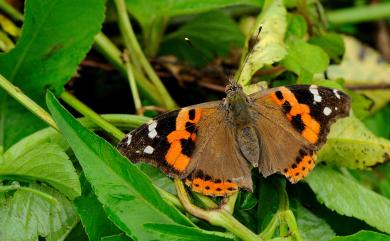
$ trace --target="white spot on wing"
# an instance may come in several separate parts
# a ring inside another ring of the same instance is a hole
[[[338,109],[338,107],[335,107],[336,112]]]
[[[143,152],[147,154],[152,154],[154,152],[154,148],[148,145],[149,146],[146,146]]]
[[[128,133],[127,138],[126,144],[129,145],[130,145],[132,138],[132,136],[133,135],[129,134]]]
[[[325,107],[323,111],[324,115],[329,116],[332,112],[332,111],[329,107]]]
[[[157,121],[152,121],[148,126],[148,130],[151,131],[157,127]]]
[[[152,121],[148,126],[149,134],[148,132],[148,137],[152,139],[154,139],[157,135],[158,134],[156,130],[157,125],[157,121]]]
[[[148,137],[152,139],[154,139],[157,135],[157,131],[154,129],[148,133]]]
[[[340,97],[338,90],[334,89],[333,88],[333,92],[335,96],[339,99],[341,99],[341,95]]]
[[[314,100],[314,102],[316,102],[320,103],[322,101],[322,97],[320,95],[318,91],[318,87],[316,85],[312,85],[309,87],[309,91],[313,94]]]

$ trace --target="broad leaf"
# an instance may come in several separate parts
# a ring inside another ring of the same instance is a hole
[[[47,241],[58,241],[63,240],[72,229],[78,223],[78,218],[71,202],[64,196],[53,189],[43,185],[32,184],[28,187],[38,192],[42,192],[52,196],[57,202],[51,203],[40,195],[25,189],[17,190],[12,196],[0,197],[0,240],[15,241],[35,241],[40,238],[45,237]]]
[[[155,236],[159,238],[159,240],[182,241],[191,241],[195,240],[200,241],[224,241],[233,240],[233,236],[218,232],[214,232],[202,230],[197,228],[181,226],[177,225],[161,224],[154,224],[145,224],[145,229],[155,234]]]
[[[196,65],[206,64],[217,56],[222,56],[227,54],[232,47],[241,47],[244,42],[244,37],[237,25],[230,17],[218,11],[212,12],[200,15],[190,22],[184,25],[176,31],[165,36],[161,46],[161,54],[173,54],[179,58]],[[191,40],[192,47],[183,39],[188,38]]]
[[[347,86],[352,88],[359,89],[359,92],[374,100],[374,104],[371,112],[375,111],[381,108],[390,101],[390,92],[388,88],[382,88],[386,85],[390,84],[390,64],[384,61],[382,57],[378,52],[355,39],[351,37],[345,36],[343,37],[346,48],[345,55],[340,65],[329,65],[327,72],[328,79],[344,79]]]
[[[334,232],[326,221],[318,217],[307,209],[297,202],[297,206],[294,213],[296,218],[299,229],[300,234],[304,241],[309,241],[313,240],[320,241],[327,241],[331,239],[331,238],[335,236]]]
[[[328,54],[329,58],[333,60],[336,63],[340,63],[343,57],[345,49],[344,42],[342,36],[338,34],[329,32],[331,33],[325,33],[319,36],[315,36],[309,39],[309,43],[320,47]]]
[[[299,39],[295,37],[291,37],[287,42],[288,48],[288,53],[286,57],[280,63],[287,69],[299,75],[300,79],[299,78],[300,83],[309,83],[315,73],[323,72],[327,67],[329,63],[329,58],[323,49],[317,46],[307,43],[303,40]]]
[[[356,218],[362,220],[381,231],[390,233],[390,200],[366,188],[355,181],[330,168],[319,165],[314,170],[305,180],[309,185],[316,195],[318,200],[326,205],[329,209],[333,210],[342,215]]]
[[[329,241],[388,241],[390,240],[390,236],[380,233],[371,231],[367,231],[363,230],[355,234],[347,236],[337,237],[334,238]]]
[[[125,235],[123,234],[119,234],[117,235],[107,236],[102,238],[101,241],[130,241],[133,239],[131,239]]]
[[[75,74],[78,65],[91,47],[95,35],[99,30],[104,17],[104,0],[91,1],[87,0],[41,0],[37,1],[27,0],[25,8],[25,18],[21,37],[13,50],[5,54],[0,54],[0,73],[40,105],[44,107],[44,93],[49,88],[59,94],[63,89],[64,84]],[[6,149],[25,136],[47,125],[0,89],[0,144]]]
[[[326,144],[321,149],[318,155],[320,160],[323,160],[329,163],[333,163],[337,165],[356,169],[360,169],[376,165],[376,164],[385,162],[390,155],[390,141],[383,138],[377,137],[366,128],[363,123],[351,114],[350,117],[338,120],[331,128]]]
[[[97,200],[96,196],[92,194],[85,196],[80,197],[75,200],[75,205],[78,213],[80,217],[81,221],[88,236],[90,241],[100,241],[102,237],[106,236],[120,233],[117,227],[107,218],[106,214],[103,209],[102,204]]]
[[[48,93],[47,98],[48,107],[66,139],[73,150],[83,169],[88,182],[92,185],[94,191],[98,199],[103,205],[110,220],[129,236],[138,240],[149,240],[153,237],[143,229],[143,224],[149,223],[192,225],[192,223],[175,208],[164,201],[153,185],[150,179],[135,166],[119,153],[112,145],[85,128],[64,109],[55,98],[53,94]]]
[[[254,28],[254,30],[247,41],[241,62],[241,67],[236,77],[238,82],[244,85],[248,84],[253,74],[265,65],[269,65],[278,61],[279,61],[285,57],[287,53],[284,43],[284,36],[287,28],[286,11],[281,0],[276,0],[271,2],[268,7],[264,8],[262,12],[257,19]],[[261,40],[256,42],[252,50],[248,50],[249,46],[249,42],[252,42],[256,40]],[[261,27],[261,32],[259,33],[260,25]],[[248,54],[248,57],[243,57]]]
[[[9,179],[25,181],[39,181],[47,183],[61,192],[71,199],[81,195],[81,189],[76,171],[71,161],[65,152],[68,147],[61,135],[50,128],[37,132],[23,139],[14,145],[3,154],[3,159],[0,163],[0,179]]]

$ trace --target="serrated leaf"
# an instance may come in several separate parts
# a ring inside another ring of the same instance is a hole
[[[297,207],[295,211],[295,215],[299,229],[300,234],[303,240],[308,241],[316,240],[317,241],[327,241],[336,236],[334,232],[326,221],[318,217],[300,204],[301,203],[297,203]]]
[[[388,241],[390,240],[390,236],[381,233],[370,231],[363,230],[352,235],[346,236],[342,236],[336,237],[330,240],[331,241]]]
[[[44,97],[46,89],[54,90],[58,94],[62,92],[64,84],[75,74],[78,65],[91,47],[95,36],[100,29],[104,16],[104,0],[91,1],[87,0],[45,0],[33,1],[26,1],[25,12],[25,18],[21,37],[13,50],[5,54],[0,54],[0,73],[41,106],[45,103]],[[4,149],[8,148],[22,138],[46,126],[46,124],[0,89],[0,135]]]
[[[215,11],[197,16],[194,20],[182,26],[176,31],[165,36],[161,46],[161,55],[173,54],[179,58],[187,61],[192,64],[199,65],[206,64],[217,56],[223,56],[227,54],[232,47],[241,47],[244,42],[244,36],[235,22],[228,16],[218,11]],[[183,39],[188,38],[191,42],[192,47]]]
[[[356,218],[361,220],[383,232],[390,233],[390,200],[366,188],[355,181],[330,168],[319,165],[314,170],[305,180],[316,195],[318,200],[326,205],[329,209],[333,210],[342,215]]]
[[[180,241],[191,241],[195,240],[200,241],[226,241],[233,240],[233,236],[228,235],[220,232],[206,231],[201,229],[190,227],[176,225],[162,224],[157,224],[151,223],[144,225],[145,229],[152,233],[161,240]]]
[[[148,177],[144,174],[133,164],[124,157],[110,144],[85,128],[64,109],[55,98],[53,94],[48,93],[47,98],[47,104],[53,116],[80,163],[87,179],[91,185],[99,201],[102,203],[109,218],[115,224],[130,237],[139,240],[151,240],[151,235],[144,230],[143,226],[145,223],[178,224],[191,226],[193,224],[175,208],[164,201]]]
[[[243,55],[244,56],[249,53],[248,57],[243,58],[241,62],[241,69],[238,71],[239,77],[236,76],[238,82],[244,85],[248,84],[254,73],[265,65],[269,65],[278,61],[279,61],[285,57],[287,53],[284,41],[284,36],[287,28],[286,11],[281,0],[274,0],[267,8],[263,8],[262,12],[257,19],[252,33],[246,43]],[[248,43],[249,39],[255,40],[259,40],[253,47],[252,51],[248,53]],[[257,38],[260,26],[262,26],[258,39]]]
[[[0,240],[15,241],[36,241],[39,237],[45,237],[47,241],[58,241],[63,240],[66,236],[78,222],[78,218],[71,202],[63,195],[51,188],[45,185],[32,184],[28,187],[50,195],[57,200],[56,204],[52,204],[41,196],[26,190],[17,190],[12,196],[0,197]]]
[[[300,79],[299,78],[300,83],[309,83],[315,73],[323,72],[327,67],[329,63],[329,58],[327,54],[320,47],[307,43],[304,40],[293,37],[287,41],[287,49],[288,53],[286,57],[280,62],[286,69],[291,71],[299,75]]]
[[[326,144],[323,146],[318,154],[320,160],[323,160],[329,163],[333,163],[337,165],[355,169],[361,169],[373,166],[379,163],[383,163],[390,155],[390,141],[386,139],[378,137],[373,134],[366,128],[362,122],[352,115],[348,117],[338,120],[331,128]]]
[[[81,195],[81,188],[75,168],[65,152],[68,147],[61,135],[52,129],[44,129],[33,134],[23,139],[14,145],[4,153],[2,161],[0,163],[0,178],[25,181],[39,181],[47,183],[61,192],[71,199]]]

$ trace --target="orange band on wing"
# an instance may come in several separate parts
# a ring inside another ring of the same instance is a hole
[[[225,196],[230,195],[237,191],[238,190],[238,186],[236,183],[228,181],[223,181],[215,182],[217,181],[207,180],[207,181],[200,178],[196,178],[192,180],[186,178],[186,184],[191,187],[191,190],[205,195],[212,196]]]
[[[283,174],[293,183],[295,183],[307,176],[312,169],[314,169],[316,156],[314,154],[312,155],[307,154],[302,157],[297,157],[297,161],[289,167],[290,168],[285,169]]]
[[[314,119],[310,114],[310,108],[308,105],[299,103],[297,99],[294,95],[288,88],[284,87],[280,87],[280,88],[271,94],[270,96],[273,102],[282,107],[290,107],[285,109],[288,120],[292,121],[293,117],[300,117],[299,121],[302,123],[295,123],[295,124],[304,126],[303,130],[301,131],[301,135],[309,142],[313,144],[317,143],[319,136],[320,130],[320,126],[319,122]],[[294,126],[296,129],[300,129],[298,127]]]
[[[196,133],[190,131],[190,127],[195,126],[200,121],[201,115],[201,109],[194,109],[182,108],[179,112],[176,118],[176,130],[172,132],[167,136],[167,140],[170,145],[167,153],[165,156],[165,161],[177,171],[182,172],[186,169],[190,161],[190,157],[184,154],[183,153],[183,148],[186,148],[186,146],[182,147],[181,140],[189,140],[193,142],[196,140]],[[191,130],[195,130],[195,127],[191,129]]]

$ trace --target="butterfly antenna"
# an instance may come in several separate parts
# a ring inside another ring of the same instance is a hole
[[[184,39],[187,44],[192,48],[196,50],[200,53],[202,53],[202,50],[195,46],[188,37],[185,37]],[[209,60],[202,54],[200,55],[205,65],[211,61]]]
[[[254,52],[254,48],[257,42],[258,43],[260,40],[260,34],[262,29],[262,25],[260,25],[256,36],[255,38],[250,38],[248,42],[248,52],[247,52],[244,60],[241,66],[240,67],[239,73],[237,77],[233,79],[233,82],[237,82],[240,78],[242,74],[244,67],[247,63],[250,55]]]

